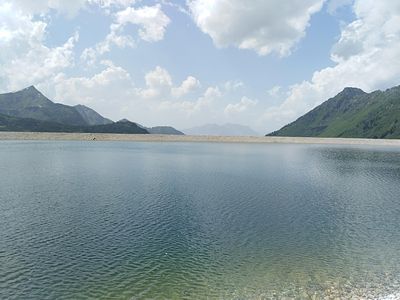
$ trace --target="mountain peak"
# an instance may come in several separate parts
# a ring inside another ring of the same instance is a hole
[[[358,88],[352,87],[345,87],[342,92],[339,93],[339,95],[341,95],[349,97],[354,97],[359,95],[363,95],[366,94],[363,90]]]
[[[17,93],[22,93],[24,95],[29,95],[30,97],[41,98],[46,99],[48,101],[52,101],[45,96],[33,85],[30,86],[25,88],[21,90],[16,92]]]
[[[27,91],[31,92],[40,93],[36,88],[34,85],[32,85],[22,90],[23,91]]]

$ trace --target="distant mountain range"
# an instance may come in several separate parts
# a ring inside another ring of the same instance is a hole
[[[249,127],[237,124],[226,123],[228,124],[217,125],[219,124],[208,124],[201,126],[195,127],[188,129],[182,131],[188,135],[194,135],[217,136],[257,136],[261,135]]]
[[[147,127],[143,126],[139,124],[138,125],[144,129],[146,129],[150,134],[173,135],[184,135],[184,133],[170,126],[165,126]]]
[[[151,134],[153,130],[158,134],[183,134],[173,128],[165,126],[155,127],[148,129],[133,122],[125,120],[114,122],[109,119],[105,118],[92,109],[83,105],[70,106],[53,102],[47,98],[33,86],[31,86],[20,91],[12,93],[0,94],[0,131],[22,131],[45,132],[74,132],[97,133],[115,133],[138,134]]]
[[[312,110],[292,123],[275,132],[268,135],[273,136],[314,137],[338,137],[361,138],[377,138],[381,139],[400,138],[400,86],[383,91],[376,91],[371,93],[367,93],[357,88],[346,88],[336,96],[328,100]]]

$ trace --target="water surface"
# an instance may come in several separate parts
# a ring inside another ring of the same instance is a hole
[[[400,290],[400,150],[395,148],[357,146],[177,143],[78,142],[44,142],[2,141],[0,147],[0,299],[183,299],[223,299],[296,298],[301,299],[327,297],[350,298],[354,297],[373,298],[393,296]]]

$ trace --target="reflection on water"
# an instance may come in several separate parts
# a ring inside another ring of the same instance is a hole
[[[400,288],[400,150],[395,148],[330,146],[175,143],[0,142],[0,299],[76,299],[185,298],[189,299],[214,298],[232,299],[297,297],[301,299],[328,297],[348,298],[357,297],[368,298],[395,297]]]

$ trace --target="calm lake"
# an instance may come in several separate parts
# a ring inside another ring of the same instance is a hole
[[[356,146],[178,143],[79,142],[45,142],[1,141],[0,146],[0,299],[249,299],[278,298],[317,299],[321,297],[356,298],[395,298],[400,289],[400,148]]]

